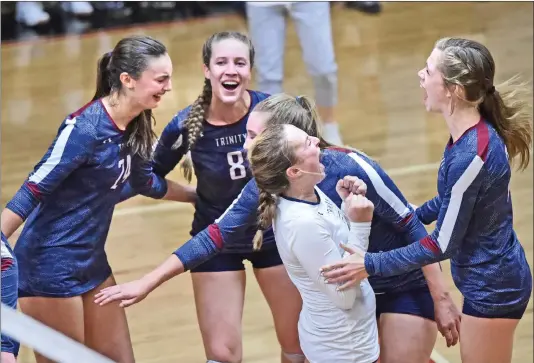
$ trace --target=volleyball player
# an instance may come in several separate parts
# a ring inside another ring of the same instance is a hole
[[[246,136],[246,125],[251,110],[268,95],[263,93],[247,90],[254,61],[254,47],[245,35],[235,32],[220,32],[211,36],[204,44],[202,54],[205,81],[202,93],[192,105],[180,111],[164,129],[154,153],[154,172],[163,177],[172,170],[189,151],[192,159],[186,157],[182,166],[186,178],[190,180],[194,169],[197,181],[195,210],[191,233],[193,237],[207,227],[226,210],[251,178],[242,149]],[[246,277],[243,261],[250,260],[257,280],[272,312],[276,333],[282,349],[281,362],[290,362],[296,357],[302,356],[298,340],[297,321],[301,303],[299,293],[288,277],[274,243],[266,243],[260,251],[253,252],[250,247],[254,229],[252,225],[249,232],[222,253],[191,270],[198,320],[208,362],[237,362],[242,360],[242,336],[241,329]],[[131,196],[125,187],[123,199]]]
[[[449,345],[455,344],[458,338],[457,326],[459,322],[459,316],[449,296],[438,264],[397,277],[391,278],[371,278],[370,282],[377,296],[377,315],[381,344],[381,358],[383,362],[402,360],[407,363],[428,362],[436,337],[436,319],[440,331],[447,339]],[[354,175],[363,180],[367,188],[366,195],[375,206],[369,246],[370,251],[387,250],[402,246],[426,234],[424,227],[415,217],[413,210],[393,182],[378,164],[361,152],[342,149],[328,148],[328,143],[322,141],[323,152],[321,162],[325,165],[326,177],[318,186],[337,206],[341,207],[341,200],[336,191],[336,184],[347,175]],[[160,266],[139,280],[107,289],[97,295],[96,302],[101,303],[116,300],[123,300],[122,305],[128,306],[141,300],[151,291],[168,279],[215,255],[223,248],[230,248],[234,241],[251,240],[257,229],[255,212],[263,207],[256,185],[253,179],[245,187],[233,204],[212,224],[181,247]],[[247,125],[247,141],[244,148],[269,125],[293,124],[313,136],[318,137],[318,116],[310,101],[305,97],[296,98],[282,94],[272,96],[258,104],[250,115]],[[264,243],[272,243],[274,237],[271,229],[267,229],[263,234]],[[420,344],[411,344],[416,340]]]
[[[366,250],[368,245],[374,206],[364,196],[352,194],[354,184],[345,188],[345,183],[352,181],[350,176],[338,181],[337,191],[344,204],[343,210],[339,209],[316,185],[325,178],[324,167],[320,162],[320,140],[291,125],[274,125],[269,127],[253,142],[249,151],[250,167],[260,192],[261,209],[257,223],[262,229],[273,228],[278,250],[291,279],[298,288],[303,300],[303,305],[298,324],[301,346],[308,362],[371,363],[378,359],[379,353],[375,298],[373,290],[367,279],[359,285],[341,292],[333,285],[326,284],[318,270],[322,265],[341,258],[340,242]]]
[[[52,328],[116,361],[133,362],[134,358],[125,313],[116,303],[103,308],[94,305],[91,298],[95,291],[116,284],[104,248],[114,208],[119,199],[123,184],[128,180],[138,192],[153,198],[172,198],[185,192],[183,188],[152,173],[148,162],[155,134],[152,130],[152,110],[158,106],[162,96],[171,89],[172,64],[164,45],[148,36],[127,37],[119,41],[113,50],[99,59],[96,91],[92,101],[66,118],[61,124],[55,139],[41,160],[1,213],[1,231],[8,238],[25,222],[24,227],[14,249],[19,271],[19,304],[23,312]],[[35,352],[37,362],[49,362],[46,358]]]
[[[418,72],[427,111],[442,113],[450,133],[438,174],[438,195],[417,209],[419,219],[428,224],[436,221],[436,227],[432,233],[405,247],[391,251],[366,254],[358,250],[347,260],[324,268],[324,275],[331,283],[345,281],[344,288],[368,276],[394,276],[440,260],[451,259],[451,271],[454,282],[464,297],[460,347],[463,363],[511,363],[514,332],[527,307],[532,289],[532,275],[524,251],[513,228],[513,212],[510,188],[511,169],[510,162],[518,158],[520,168],[525,169],[529,163],[532,138],[532,113],[527,100],[521,98],[522,86],[516,86],[506,93],[494,86],[495,63],[491,54],[485,46],[475,41],[458,38],[444,38],[437,41],[423,69]]]
[[[17,261],[13,253],[13,251],[5,235],[1,232],[1,302],[12,309],[17,309],[18,291],[18,272]],[[1,352],[0,361],[3,363],[14,363],[18,354],[20,345],[17,341],[3,334],[1,336]]]

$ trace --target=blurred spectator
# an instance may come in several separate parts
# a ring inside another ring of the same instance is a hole
[[[338,81],[337,76],[337,64],[335,58],[332,36],[330,6],[329,2],[247,2],[246,11],[250,36],[256,52],[257,89],[270,94],[282,93],[284,74],[284,61],[286,30],[286,13],[293,20],[301,48],[303,57],[308,73],[312,79],[315,92],[314,96],[323,124],[323,135],[327,141],[336,144],[342,143],[338,125],[334,116],[334,109],[337,104]]]

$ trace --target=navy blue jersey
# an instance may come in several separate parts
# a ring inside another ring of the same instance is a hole
[[[375,207],[369,243],[369,251],[387,251],[404,246],[425,236],[427,231],[416,217],[413,209],[393,182],[379,165],[364,154],[344,149],[327,149],[322,152],[321,161],[325,167],[326,177],[318,186],[339,208],[342,202],[335,188],[338,181],[348,175],[356,176],[364,181],[368,186],[367,197],[374,203]],[[241,241],[248,241],[248,251],[252,249],[251,238],[256,231],[258,200],[259,193],[255,180],[251,180],[226,212],[213,224],[178,249],[175,253],[187,269],[193,267],[211,257],[220,249],[224,250]],[[426,285],[422,271],[419,269],[402,275],[387,278],[375,277],[369,279],[376,293],[404,291]],[[264,231],[264,243],[271,243],[274,239],[272,228]]]
[[[215,221],[228,207],[251,178],[251,174],[246,162],[243,152],[243,147],[246,137],[246,124],[251,110],[261,101],[269,96],[260,92],[248,91],[251,97],[250,109],[245,116],[237,122],[229,125],[215,126],[204,120],[203,135],[191,150],[191,156],[197,181],[197,198],[192,226],[191,235],[195,235]],[[188,150],[187,131],[183,124],[192,107],[190,106],[178,112],[164,129],[159,140],[153,156],[153,169],[156,174],[164,177],[176,167]],[[131,188],[124,188],[121,199],[126,199],[134,195]],[[249,233],[245,242],[248,247],[251,241]]]
[[[465,298],[481,313],[504,313],[522,308],[528,303],[532,288],[532,276],[524,251],[514,231],[511,194],[509,189],[511,170],[505,145],[502,139],[491,125],[482,120],[477,125],[467,131],[454,143],[448,142],[438,173],[438,196],[422,206],[417,212],[426,223],[437,221],[433,232],[411,245],[387,253],[367,254],[365,261],[367,270],[371,275],[390,276],[418,268],[423,265],[450,258],[452,275],[454,282]]]
[[[19,289],[30,294],[62,297],[78,295],[93,288],[105,280],[111,273],[104,248],[115,205],[119,200],[121,189],[127,180],[140,193],[155,198],[162,198],[168,189],[165,180],[152,173],[150,163],[132,154],[124,139],[124,132],[118,128],[99,99],[66,118],[59,128],[56,138],[44,156],[6,207],[21,217],[26,222],[14,249],[19,265]]]

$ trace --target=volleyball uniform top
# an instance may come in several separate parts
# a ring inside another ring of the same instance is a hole
[[[395,184],[378,164],[363,153],[339,148],[332,148],[321,151],[321,163],[325,166],[326,178],[317,185],[339,208],[342,201],[336,191],[337,181],[347,176],[355,176],[363,180],[367,185],[367,198],[373,202],[375,206],[368,250],[373,252],[387,251],[407,245],[424,237],[427,233],[423,225],[416,217],[414,211]],[[252,250],[251,238],[257,229],[257,213],[259,192],[254,178],[246,186],[229,208],[212,224],[174,252],[188,270],[212,257],[220,249],[226,249],[240,241],[247,241],[248,252]],[[383,278],[376,275],[368,279],[376,293],[403,291],[426,286],[426,281],[420,268],[398,276]],[[274,239],[272,228],[264,231],[264,243],[271,243]]]
[[[190,233],[194,236],[212,223],[221,215],[237,196],[251,178],[251,174],[247,165],[247,161],[243,154],[243,147],[246,137],[246,125],[250,113],[257,104],[269,96],[265,93],[249,90],[251,101],[249,110],[245,116],[236,123],[220,126],[215,126],[203,120],[203,135],[191,150],[191,156],[197,181],[197,197],[194,216]],[[188,133],[183,124],[192,109],[190,105],[176,114],[163,131],[153,155],[153,170],[159,176],[164,177],[173,170],[188,150]],[[249,226],[249,233],[244,235],[247,241],[238,240],[230,249],[235,252],[239,252],[239,245],[251,246],[251,236],[255,231],[255,226]],[[136,195],[134,191],[127,185],[122,192],[121,201]],[[265,247],[274,247],[274,243],[267,243]]]
[[[351,223],[344,214],[320,189],[316,188],[318,202],[314,203],[286,197],[278,197],[276,215],[273,221],[273,229],[278,251],[290,278],[301,294],[303,303],[298,322],[299,338],[304,354],[310,362],[368,363],[375,362],[378,358],[379,352],[376,316],[376,304],[373,290],[366,278],[359,284],[344,291],[338,291],[336,285],[326,283],[319,271],[322,266],[335,262],[342,258],[344,252],[340,247],[341,243],[367,250],[371,223]]]
[[[448,141],[439,170],[437,185],[438,196],[417,209],[417,213],[425,223],[437,222],[433,232],[416,242],[400,249],[366,256],[365,265],[369,275],[392,276],[431,263],[450,258],[452,275],[454,282],[465,298],[479,312],[488,314],[514,311],[525,307],[529,300],[532,288],[531,272],[522,247],[513,229],[513,215],[511,195],[509,188],[511,171],[505,144],[494,128],[483,119],[478,124],[465,132],[455,143]]]
[[[70,115],[61,124],[55,139],[44,156],[6,207],[18,215],[26,222],[14,249],[19,266],[19,290],[38,296],[62,297],[77,296],[97,286],[105,280],[111,273],[104,247],[115,205],[118,201],[124,182],[128,180],[134,188],[143,194],[155,198],[162,198],[167,190],[166,180],[151,173],[150,163],[133,154],[123,138],[124,132],[120,130],[107,112],[101,100],[96,100]]]

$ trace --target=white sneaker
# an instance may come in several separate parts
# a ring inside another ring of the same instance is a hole
[[[51,19],[48,13],[44,11],[41,2],[26,1],[18,1],[16,4],[16,11],[15,18],[18,23],[25,25],[29,27],[33,27],[42,24],[46,24]]]
[[[65,11],[78,16],[87,16],[92,14],[93,12],[93,8],[91,4],[89,2],[85,1],[69,1],[67,2],[62,2],[61,5],[64,11]]]

